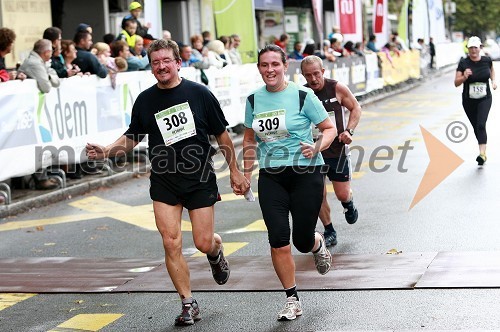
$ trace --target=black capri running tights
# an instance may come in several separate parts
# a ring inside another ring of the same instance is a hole
[[[476,99],[464,98],[462,104],[464,108],[466,114],[473,128],[476,137],[479,144],[486,144],[487,142],[486,124],[489,113],[492,103],[492,97],[491,96],[484,98],[480,99]]]
[[[260,169],[258,184],[259,202],[268,232],[269,243],[272,248],[280,248],[290,244],[290,231],[289,213],[291,213],[293,233],[292,237],[294,246],[303,254],[311,251],[315,243],[314,233],[323,197],[324,177],[321,171],[322,166],[311,166],[300,169],[292,167],[285,167]]]

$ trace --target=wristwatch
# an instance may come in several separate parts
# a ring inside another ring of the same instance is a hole
[[[349,133],[352,137],[354,134],[354,129],[347,128],[346,131],[349,132]]]

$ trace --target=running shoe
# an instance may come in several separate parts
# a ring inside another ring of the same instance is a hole
[[[353,224],[357,221],[358,217],[358,211],[356,207],[355,207],[352,199],[348,202],[341,202],[341,203],[344,208],[344,212],[345,218],[348,224]]]
[[[192,325],[197,321],[201,319],[200,312],[197,302],[193,299],[193,303],[183,304],[182,306],[182,310],[181,314],[176,317],[175,321],[175,325],[178,326]]]
[[[317,233],[321,236],[321,245],[318,252],[314,253],[313,254],[315,265],[318,272],[323,275],[327,273],[330,270],[332,262],[332,257],[330,252],[326,246],[326,242],[325,239],[321,233]]]
[[[487,158],[485,154],[481,154],[476,158],[476,162],[477,161],[479,166],[485,165],[483,164],[486,162]]]
[[[325,243],[327,247],[334,246],[337,244],[337,240],[336,231],[331,231],[325,230],[324,234],[323,234],[325,241]]]
[[[285,308],[281,310],[278,314],[278,320],[283,321],[287,321],[296,319],[296,317],[302,315],[301,303],[295,296],[287,297],[287,301],[285,305]]]
[[[230,270],[229,265],[223,254],[223,247],[221,244],[220,252],[218,260],[214,262],[209,259],[207,260],[209,261],[212,272],[213,277],[216,282],[220,285],[222,285],[226,283],[229,278],[230,274]]]

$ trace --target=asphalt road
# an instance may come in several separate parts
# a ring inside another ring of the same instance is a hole
[[[343,218],[342,209],[333,194],[329,194],[334,225],[337,230],[339,243],[332,249],[332,253],[385,255],[390,250],[405,252],[472,252],[480,261],[485,252],[500,252],[500,224],[495,216],[499,193],[500,135],[493,125],[499,121],[500,90],[495,91],[492,109],[488,122],[489,136],[488,162],[482,169],[476,165],[477,147],[472,130],[461,107],[461,88],[455,88],[452,81],[455,73],[451,72],[401,94],[364,106],[362,118],[353,138],[353,190],[360,217],[356,224],[348,225]],[[285,301],[284,292],[202,292],[195,294],[203,312],[203,319],[190,329],[198,331],[308,331],[361,330],[500,330],[500,288],[459,288],[455,289],[367,290],[342,291],[338,290],[299,291],[304,307],[304,315],[293,322],[278,322],[275,317]],[[148,192],[148,177],[144,175],[120,184],[4,219],[0,219],[0,258],[20,257],[163,258],[163,251],[160,237],[154,229]],[[36,294],[25,296],[0,293],[0,331],[123,331],[170,331],[180,329],[172,325],[181,305],[175,293],[67,294]],[[225,241],[243,244],[228,256],[269,256],[266,232],[262,230],[240,231],[262,218],[257,203],[228,199],[216,204],[216,228]],[[230,194],[228,174],[219,155],[216,159],[221,194]],[[10,230],[2,228],[7,223],[32,221],[32,227]],[[195,252],[190,233],[184,232],[184,250],[187,255]],[[75,324],[75,315],[98,314],[82,325]],[[116,212],[137,216],[135,223],[124,221]],[[428,174],[425,181],[416,203],[415,197],[424,174]],[[451,164],[454,155],[463,160],[453,171]],[[428,149],[437,152],[438,156],[430,162]],[[98,208],[103,210],[104,216],[96,217],[91,214]],[[434,183],[443,173],[450,174],[434,187]],[[441,144],[452,152],[448,157]],[[434,168],[425,172],[430,163]],[[430,142],[429,133],[436,139]],[[253,185],[256,190],[257,182],[254,178]],[[88,199],[94,202],[89,208]]]

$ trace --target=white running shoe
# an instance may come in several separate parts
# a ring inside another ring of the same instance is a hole
[[[330,252],[326,246],[326,242],[324,238],[323,234],[316,232],[317,233],[321,236],[321,247],[320,247],[318,252],[313,254],[315,265],[318,272],[323,275],[329,272],[330,269],[332,264],[332,256]]]
[[[285,320],[292,320],[296,319],[297,316],[301,316],[302,315],[302,311],[301,304],[300,300],[297,300],[295,296],[287,297],[287,301],[285,305],[285,308],[278,313],[278,320],[282,321]]]

